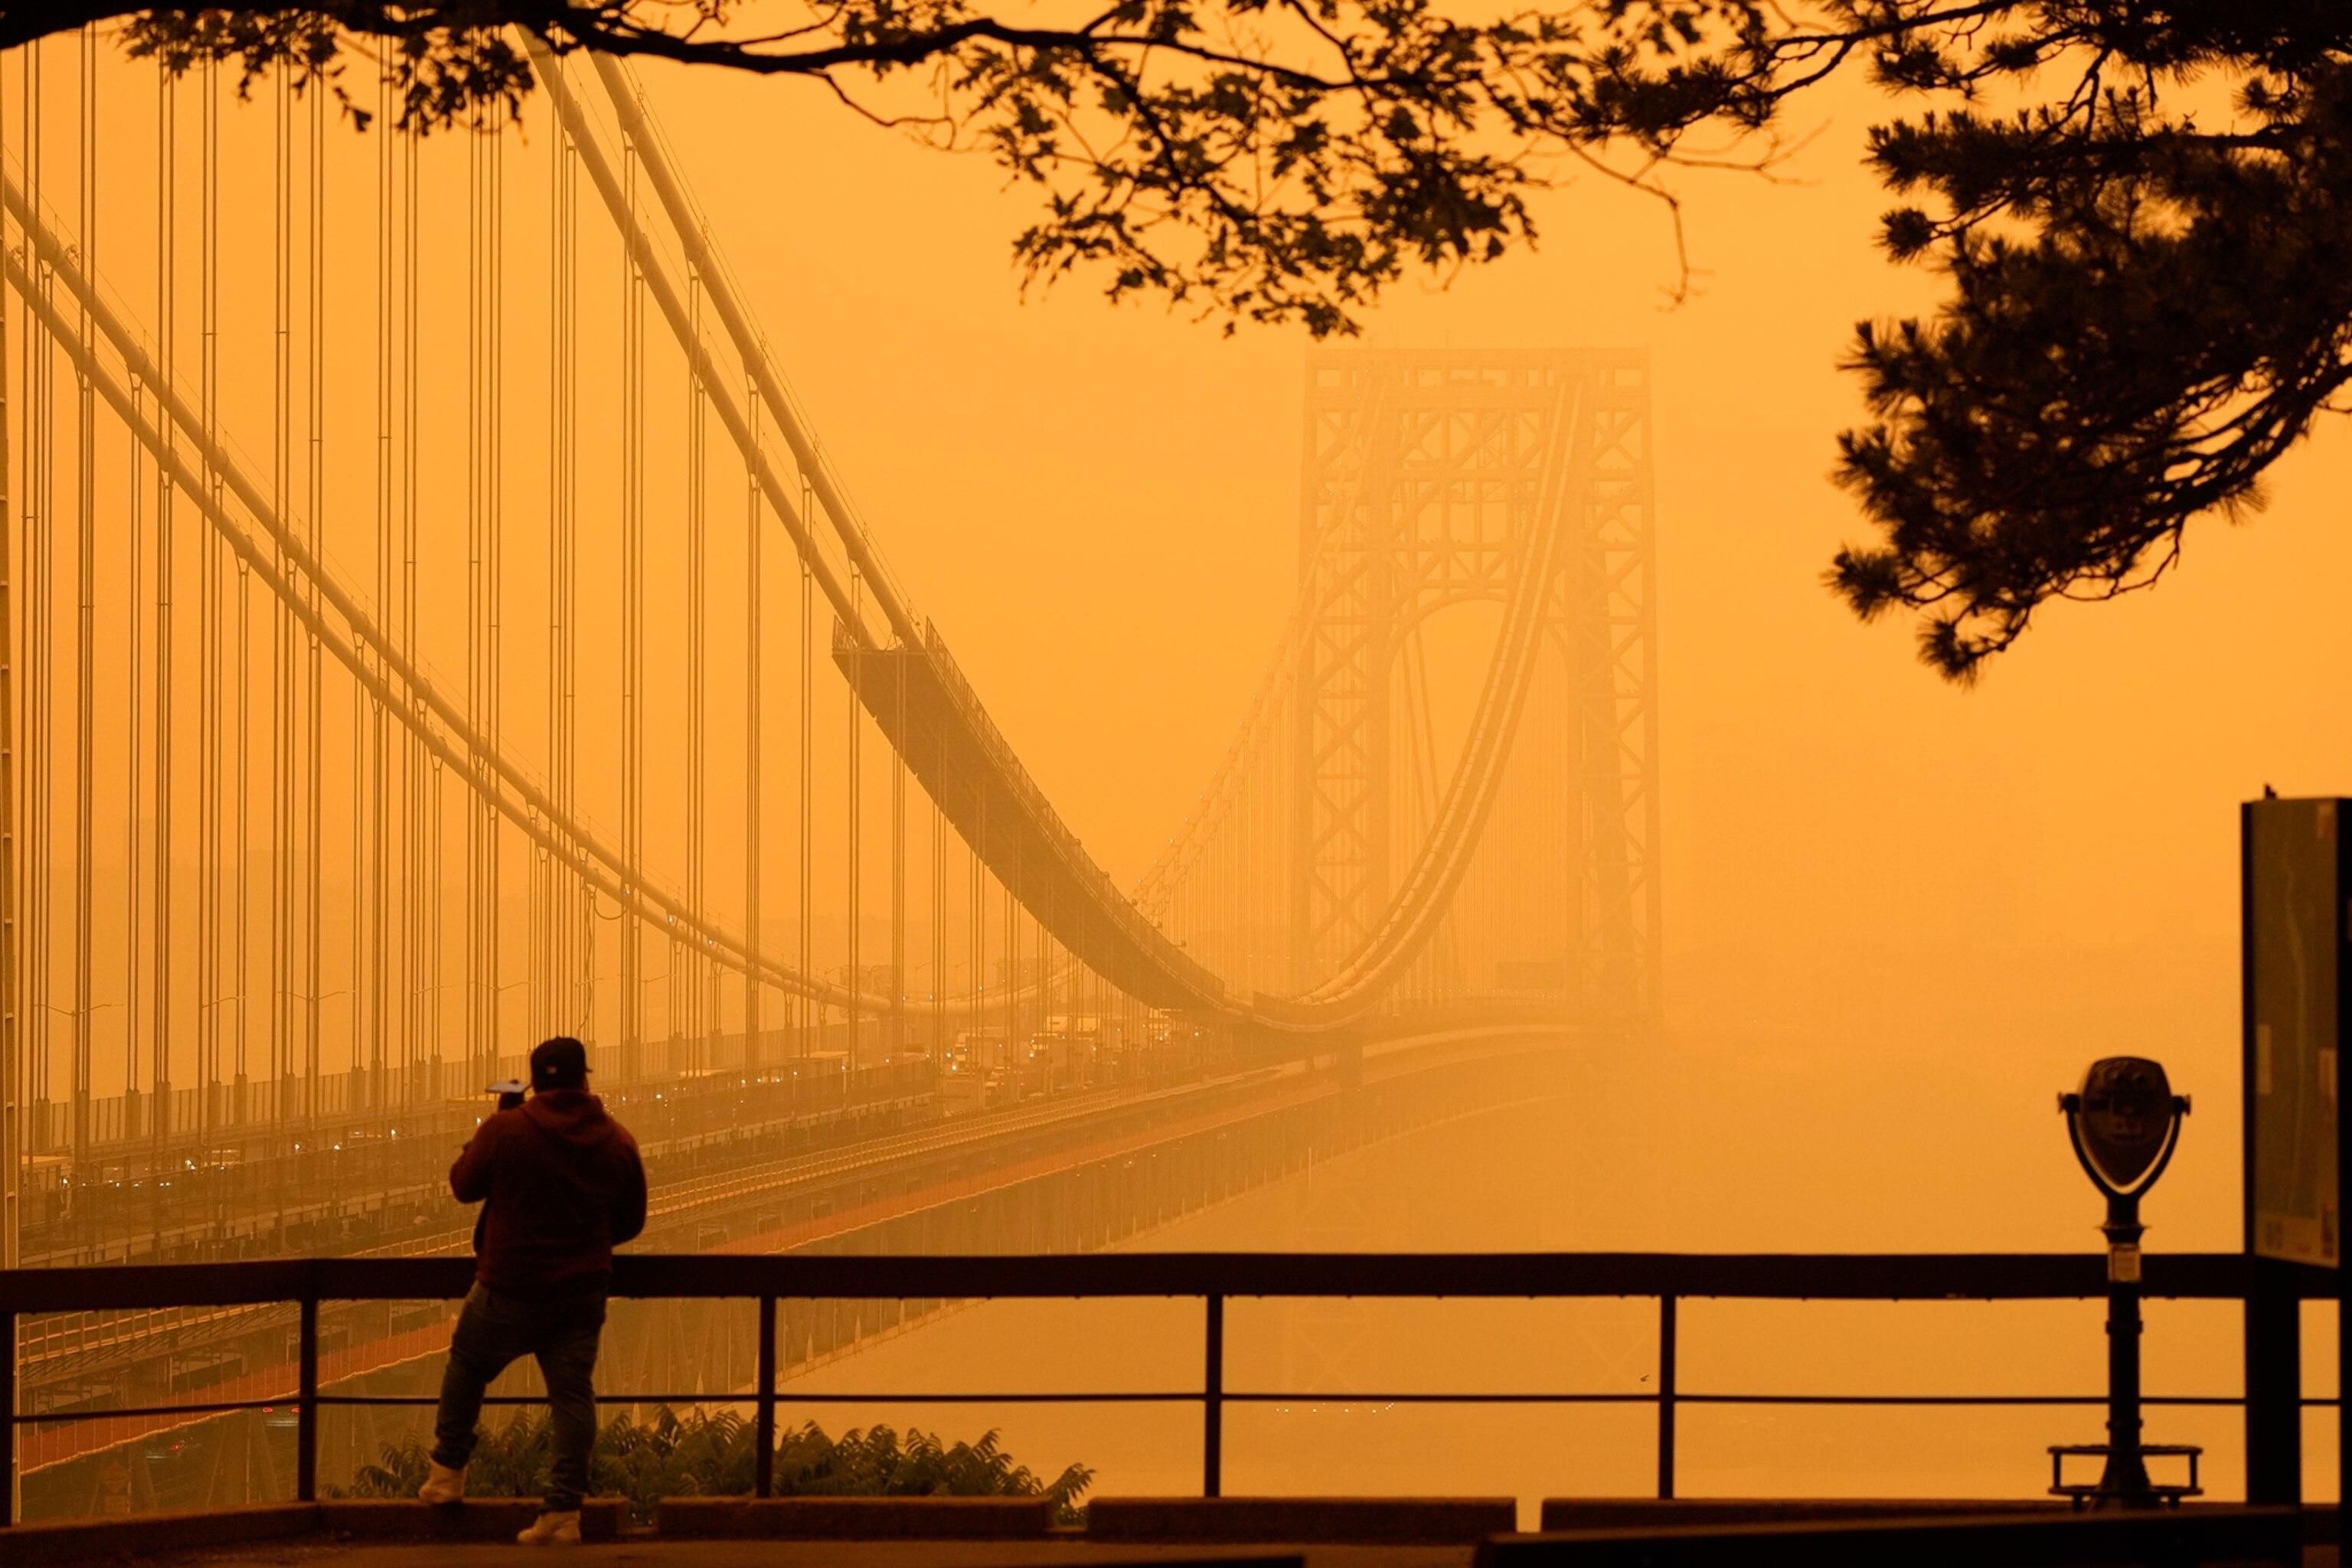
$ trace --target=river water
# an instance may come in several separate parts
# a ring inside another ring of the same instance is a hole
[[[1528,1097],[1342,1154],[1135,1239],[1134,1249],[1311,1251],[1634,1250],[1847,1252],[2096,1250],[2099,1202],[2074,1165],[2053,1103],[2055,1053],[1810,1041],[1759,1034],[1676,1038],[1636,1050],[1586,1047],[1528,1071]],[[1654,1495],[1658,1307],[1642,1300],[1229,1301],[1225,1387],[1290,1397],[1226,1406],[1223,1486],[1228,1494],[1511,1495],[1530,1525],[1542,1497]],[[2104,1392],[2103,1303],[1724,1302],[1681,1303],[1676,1484],[1681,1496],[2030,1497],[2048,1486],[2048,1445],[2100,1440],[2096,1405],[1913,1408],[1689,1403],[1704,1394],[2095,1395]],[[979,1303],[933,1317],[783,1383],[784,1422],[919,1426],[951,1441],[994,1430],[1010,1454],[1047,1479],[1073,1462],[1094,1469],[1093,1496],[1199,1492],[1202,1411],[1195,1402],[918,1405],[889,1393],[1196,1393],[1202,1386],[1202,1307],[1197,1300]],[[27,1479],[26,1512],[42,1517],[282,1498],[291,1489],[292,1414],[285,1408],[173,1432],[136,1445],[143,1468],[108,1454]],[[611,1343],[656,1347],[604,1368],[608,1394],[647,1376],[661,1389],[743,1387],[754,1333],[750,1302],[726,1302],[682,1318],[673,1302],[615,1301]],[[2201,1096],[2175,1163],[2146,1205],[2149,1251],[2227,1249],[2238,1244],[2235,1107],[2206,1082],[2184,1082]],[[2239,1312],[2229,1304],[2156,1302],[2147,1305],[2147,1383],[2151,1394],[2235,1395],[2242,1358]],[[2204,1444],[2209,1495],[2242,1495],[2242,1420],[2234,1407],[2151,1406],[2147,1441]],[[333,1406],[322,1413],[321,1478],[338,1484],[431,1415],[414,1406]],[[1399,1402],[1393,1394],[1541,1391],[1626,1395],[1621,1404],[1482,1405]],[[2334,1410],[2305,1418],[2306,1497],[2335,1496]],[[2334,1311],[2305,1309],[2305,1389],[2334,1393]],[[430,1395],[437,1356],[376,1376],[368,1393]],[[522,1363],[498,1391],[530,1398],[537,1379]],[[837,1404],[809,1395],[885,1394]]]
[[[2046,1095],[2023,1107],[2003,1076],[1769,1042],[1713,1039],[1576,1064],[1538,1098],[1442,1123],[1328,1161],[1132,1243],[1150,1250],[2094,1250],[2098,1201],[2071,1161]],[[1379,1395],[1416,1391],[1651,1393],[1657,1370],[1658,1308],[1649,1300],[1580,1301],[1231,1301],[1227,1308],[1226,1388],[1299,1396],[1226,1407],[1223,1486],[1226,1493],[1513,1495],[1529,1525],[1543,1496],[1653,1496],[1658,1464],[1654,1411],[1647,1403],[1496,1406],[1401,1404]],[[1688,1300],[1680,1307],[1681,1394],[2073,1394],[2104,1393],[2103,1303],[1756,1303]],[[2001,1408],[1681,1405],[1675,1478],[1681,1496],[2037,1496],[2049,1483],[2048,1445],[2101,1440],[2098,1407],[2037,1405]],[[966,1308],[788,1383],[798,1393],[1198,1390],[1202,1375],[1202,1309],[1198,1301],[996,1302]],[[1076,1460],[1095,1468],[1092,1496],[1198,1492],[1202,1418],[1197,1405],[789,1404],[780,1419],[919,1426],[954,1440],[994,1428],[1009,1452],[1045,1475]],[[2150,1394],[2235,1394],[2242,1355],[2238,1311],[2223,1304],[2150,1302],[2146,1349]],[[2191,1162],[2187,1146],[2167,1189],[2150,1200],[2150,1249],[2225,1247],[2220,1152]],[[2153,1408],[2147,1440],[2204,1444],[2209,1496],[2242,1495],[2242,1426],[2235,1408]],[[2307,1495],[2333,1495],[2332,1410],[2306,1420]],[[2332,1317],[2306,1320],[2306,1383],[2333,1392]]]

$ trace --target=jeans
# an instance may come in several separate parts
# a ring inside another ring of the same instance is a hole
[[[433,1460],[454,1469],[466,1466],[477,1444],[476,1427],[487,1386],[515,1360],[525,1354],[535,1356],[546,1386],[551,1408],[551,1479],[543,1507],[550,1512],[577,1511],[589,1482],[589,1460],[597,1426],[592,1376],[605,1316],[606,1291],[601,1285],[544,1300],[497,1291],[478,1281],[467,1297],[452,1341],[439,1397]]]

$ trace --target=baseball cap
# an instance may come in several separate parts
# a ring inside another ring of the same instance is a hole
[[[530,1058],[530,1079],[534,1089],[542,1089],[577,1084],[589,1071],[583,1045],[578,1039],[568,1037],[558,1037],[545,1040],[532,1049]]]

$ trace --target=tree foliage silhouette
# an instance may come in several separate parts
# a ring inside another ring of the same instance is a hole
[[[361,0],[161,10],[110,0],[0,8],[0,46],[87,23],[118,24],[129,50],[181,69],[204,60],[340,92],[354,54],[385,74],[403,123],[430,128],[522,103],[533,79],[517,29],[560,53],[585,47],[815,80],[860,112],[947,145],[983,150],[1045,202],[1013,249],[1032,281],[1097,270],[1113,296],[1156,295],[1223,321],[1301,322],[1318,336],[1354,331],[1356,314],[1408,270],[1481,264],[1537,238],[1527,197],[1564,172],[1595,170],[1673,203],[1672,172],[1698,165],[1768,168],[1782,154],[1791,100],[1836,71],[1856,68],[1916,112],[1872,131],[1869,160],[1900,202],[1884,219],[1885,250],[1943,273],[1948,289],[1932,317],[1862,326],[1849,355],[1872,417],[1842,437],[1838,473],[1876,534],[1838,554],[1829,581],[1861,615],[1916,611],[1924,658],[1948,677],[1970,679],[2055,596],[2108,597],[2153,584],[2174,563],[2189,518],[2259,506],[2262,474],[2330,405],[2352,362],[2352,8],[2318,0],[1593,0],[1466,18],[1423,0],[1129,0],[1032,14],[976,0]]]

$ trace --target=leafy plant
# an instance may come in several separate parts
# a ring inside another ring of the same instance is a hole
[[[973,1442],[948,1443],[911,1426],[903,1436],[887,1425],[848,1430],[836,1441],[812,1421],[782,1433],[773,1473],[777,1496],[1047,1496],[1063,1523],[1078,1521],[1078,1500],[1094,1478],[1090,1468],[1073,1463],[1048,1483],[1004,1452],[993,1429]],[[591,1460],[591,1492],[628,1498],[635,1520],[650,1522],[661,1497],[744,1496],[753,1490],[756,1450],[754,1426],[733,1411],[677,1413],[665,1405],[645,1423],[616,1415],[599,1431]],[[549,1485],[551,1424],[545,1413],[523,1408],[499,1428],[483,1427],[467,1475],[469,1496],[518,1497],[541,1495]],[[348,1491],[330,1488],[332,1496],[413,1497],[429,1472],[430,1443],[414,1433],[383,1448],[380,1463],[358,1466]]]

